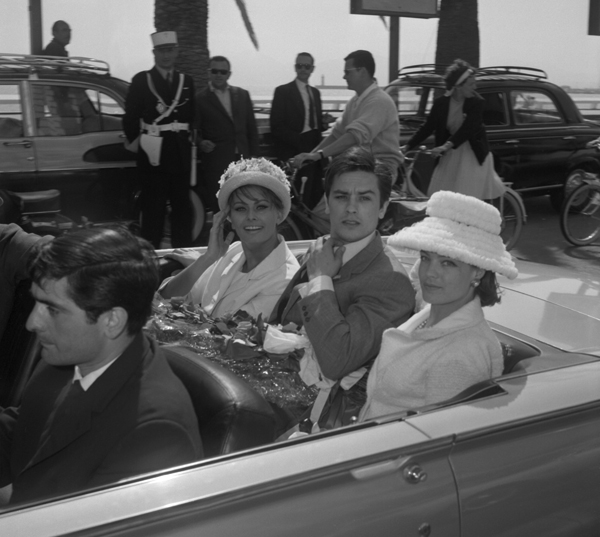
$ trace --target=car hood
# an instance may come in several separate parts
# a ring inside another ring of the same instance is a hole
[[[537,263],[515,260],[520,275],[513,281],[500,276],[499,283],[503,290],[501,304],[485,310],[487,319],[501,325],[563,350],[574,352],[590,353],[600,357],[600,279],[589,275],[582,275],[570,270]]]

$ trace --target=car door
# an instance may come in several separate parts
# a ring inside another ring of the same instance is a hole
[[[534,191],[549,186],[563,184],[567,174],[567,161],[578,145],[575,136],[570,132],[568,124],[560,108],[551,94],[540,89],[514,89],[509,92],[509,100],[514,129],[510,139],[516,141],[518,149],[518,165],[514,168],[511,178],[515,189],[521,191]]]
[[[57,188],[61,191],[62,211],[72,218],[85,216],[95,221],[102,219],[117,219],[125,216],[137,182],[134,154],[124,150],[121,118],[124,113],[120,97],[101,87],[77,82],[64,82],[33,80],[31,86],[35,132],[35,145],[38,180],[48,188]]]
[[[483,112],[483,122],[485,126],[490,149],[494,157],[494,164],[497,172],[503,180],[508,182],[512,182],[519,165],[519,139],[514,136],[511,124],[507,96],[503,90],[477,90],[485,101]]]
[[[27,125],[26,108],[23,104],[23,83],[17,82],[0,82],[0,188],[11,188],[15,183],[7,184],[8,175],[18,174],[31,174],[35,169],[35,159],[31,132]]]
[[[447,458],[453,441],[451,436],[431,441],[418,430],[400,420],[383,424],[361,425],[277,444],[260,449],[170,472],[97,491],[93,493],[0,516],[0,534],[10,535],[12,530],[41,537],[72,532],[78,535],[153,536],[242,535],[246,537],[319,536],[358,536],[396,537],[400,535],[459,537],[459,513],[455,481]]]

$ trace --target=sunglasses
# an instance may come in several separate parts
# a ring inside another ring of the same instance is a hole
[[[212,68],[211,70],[210,68],[210,73],[214,75],[225,75],[229,74],[230,71],[229,70],[221,69],[216,69]]]
[[[313,68],[313,65],[305,63],[296,63],[295,66],[296,69],[302,69],[309,70]]]

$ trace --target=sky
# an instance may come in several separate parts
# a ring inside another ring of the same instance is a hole
[[[349,14],[350,0],[245,0],[258,39],[259,50],[254,49],[234,0],[209,0],[209,53],[228,56],[232,64],[231,84],[248,88],[254,96],[271,95],[275,86],[288,82],[294,78],[293,65],[297,51],[310,51],[315,58],[316,67],[311,84],[342,85],[343,58],[356,48],[370,50],[376,58],[378,81],[383,85],[388,79],[389,34],[381,19],[376,16]],[[480,66],[509,65],[536,67],[546,71],[550,81],[575,88],[600,88],[600,36],[587,36],[589,0],[479,0]],[[69,23],[73,31],[71,44],[67,47],[71,55],[92,57],[108,61],[114,76],[128,80],[138,71],[150,68],[153,64],[149,34],[153,32],[153,0],[43,0],[43,44],[50,42],[52,22],[61,18]],[[437,30],[437,19],[402,18],[400,24],[400,66],[434,62]],[[28,54],[30,49],[28,11],[28,0],[0,0],[0,52]]]

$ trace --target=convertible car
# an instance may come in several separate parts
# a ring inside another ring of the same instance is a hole
[[[155,536],[240,535],[249,536],[393,535],[461,537],[500,536],[599,536],[600,523],[600,281],[536,263],[517,262],[521,275],[513,282],[502,279],[503,303],[485,311],[505,350],[505,371],[500,377],[477,384],[450,400],[413,411],[393,414],[370,421],[281,442],[270,442],[248,448],[216,449],[214,455],[196,463],[130,479],[125,482],[35,504],[3,507],[0,511],[0,535],[47,537],[61,535],[94,536]],[[292,247],[299,253],[308,243],[295,243]],[[404,263],[413,262],[405,253],[397,252]]]

